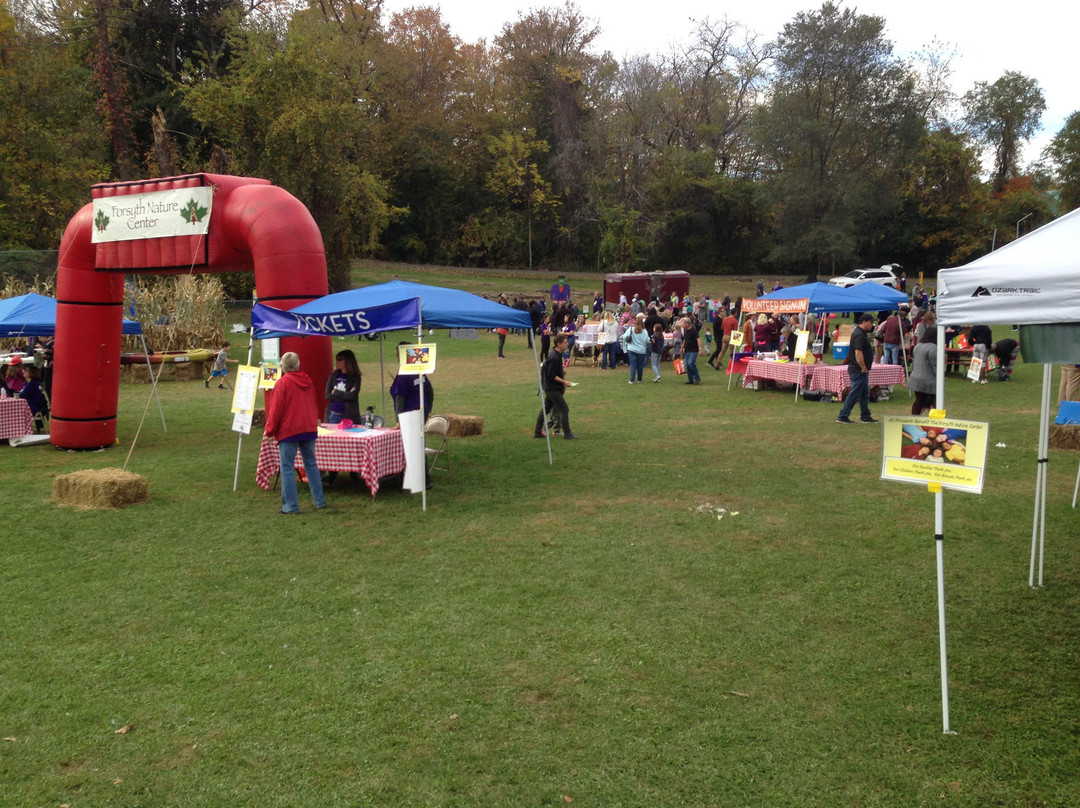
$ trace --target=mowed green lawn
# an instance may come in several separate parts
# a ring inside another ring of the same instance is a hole
[[[145,386],[122,385],[118,446],[98,453],[0,447],[6,530],[0,557],[0,803],[6,806],[947,806],[1074,806],[1080,802],[1080,515],[1069,507],[1079,457],[1066,451],[1050,456],[1045,587],[1028,588],[1041,367],[1019,365],[1011,385],[948,381],[948,415],[991,422],[985,493],[944,497],[952,736],[942,734],[932,496],[917,487],[880,481],[880,427],[835,424],[837,405],[794,401],[790,394],[727,389],[725,377],[704,366],[702,386],[684,387],[667,366],[661,383],[628,387],[626,373],[571,367],[579,386],[567,395],[578,442],[553,441],[554,466],[533,434],[536,370],[522,336],[508,338],[508,360],[497,361],[495,336],[451,341],[440,331],[435,411],[483,416],[484,436],[452,441],[453,478],[437,471],[425,513],[419,497],[384,489],[374,501],[344,477],[329,492],[329,510],[315,514],[304,491],[301,518],[280,518],[278,496],[253,484],[259,435],[242,440],[238,491],[232,491],[238,444],[226,394],[195,382],[161,384],[167,433]],[[73,511],[50,502],[54,476],[81,469],[123,466],[147,404],[151,407],[127,467],[150,480],[151,501],[119,511]],[[350,340],[364,368],[364,404],[379,404],[377,344]],[[911,400],[900,387],[874,414],[907,413]]]

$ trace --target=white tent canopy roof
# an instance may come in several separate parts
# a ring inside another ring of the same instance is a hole
[[[940,322],[954,324],[1018,324],[1025,325],[1080,322],[1080,209],[1071,212],[1005,246],[961,267],[941,270],[938,274],[937,314]]]

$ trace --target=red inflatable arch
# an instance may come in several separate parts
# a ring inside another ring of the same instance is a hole
[[[94,203],[88,204],[71,219],[61,243],[57,282],[57,323],[52,398],[51,443],[60,448],[88,449],[114,445],[120,374],[121,330],[125,273],[172,274],[254,270],[258,299],[288,309],[328,293],[325,255],[321,235],[307,208],[287,192],[263,180],[210,174],[198,174],[138,182],[95,185],[91,193],[95,200],[126,195],[209,187],[212,201],[207,233],[93,243]],[[298,352],[304,369],[321,391],[332,368],[330,339],[325,337],[283,338],[281,350]],[[131,203],[115,224],[137,229],[145,220]]]

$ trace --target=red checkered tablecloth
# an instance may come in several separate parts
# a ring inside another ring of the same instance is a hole
[[[770,380],[793,385],[799,384],[805,386],[815,367],[796,362],[781,362],[757,360],[749,360],[746,364],[746,369],[743,380],[744,387],[751,386],[756,380]]]
[[[846,365],[832,365],[818,364],[813,366],[814,370],[810,383],[809,390],[827,392],[837,397],[841,397],[846,389],[850,387],[849,373]],[[874,364],[871,368],[869,378],[869,386],[900,385],[906,384],[906,377],[903,365],[892,365]]]
[[[320,434],[316,440],[316,462],[321,471],[341,471],[358,472],[374,497],[379,488],[380,480],[387,476],[405,471],[405,455],[400,431],[396,429],[382,428],[367,430],[360,433]],[[264,435],[260,449],[256,473],[256,484],[265,490],[270,490],[273,479],[281,467],[277,440]],[[303,469],[298,452],[297,469]]]
[[[0,440],[31,434],[32,416],[27,400],[16,398],[0,398]]]

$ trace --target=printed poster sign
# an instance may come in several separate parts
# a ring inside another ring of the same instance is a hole
[[[280,365],[276,362],[265,362],[260,364],[259,382],[258,387],[263,390],[272,389],[281,375],[281,370]]]
[[[740,330],[733,330],[730,336],[730,340],[729,344],[733,350],[743,346],[743,332]]]
[[[260,339],[261,355],[262,362],[267,363],[279,363],[281,354],[280,349],[280,339],[276,338]]]
[[[967,374],[967,378],[974,381],[978,381],[982,375],[983,360],[977,357],[972,357]]]
[[[399,374],[411,375],[430,374],[434,372],[436,360],[436,344],[429,344],[420,343],[412,345],[402,345],[398,347]]]
[[[250,434],[253,418],[253,413],[235,412],[233,419],[231,430],[246,435]]]
[[[988,442],[988,423],[983,422],[908,416],[884,416],[884,443],[882,455],[881,479],[922,485],[939,484],[944,488],[978,494],[982,492]]]
[[[97,198],[93,200],[92,243],[99,243],[180,236],[203,235],[207,234],[212,205],[212,187],[194,187]]]
[[[260,370],[258,366],[241,365],[238,369],[231,409],[232,413],[251,415],[254,410],[257,393]]]
[[[806,359],[810,333],[804,330],[799,332],[796,339],[796,345],[794,355],[796,359]]]

